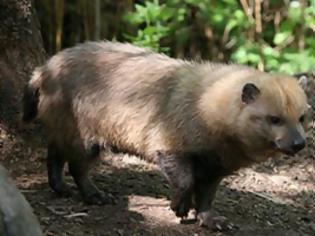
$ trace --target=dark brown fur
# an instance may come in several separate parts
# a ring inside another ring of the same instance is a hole
[[[66,189],[62,180],[62,172],[65,162],[69,162],[69,169],[77,184],[85,201],[91,203],[108,201],[89,180],[87,174],[90,165],[102,148],[139,155],[147,160],[157,163],[173,187],[173,195],[171,205],[177,216],[184,217],[193,205],[192,201],[194,196],[197,214],[203,224],[212,227],[214,219],[209,212],[211,203],[217,186],[223,177],[244,166],[266,160],[269,156],[285,150],[290,151],[294,137],[288,135],[287,124],[281,128],[269,125],[265,119],[265,115],[278,113],[298,130],[295,134],[304,139],[303,129],[298,118],[307,111],[307,106],[305,94],[293,78],[283,75],[273,75],[256,71],[244,66],[188,62],[174,59],[127,44],[103,42],[100,43],[86,43],[63,51],[54,56],[43,66],[36,70],[28,88],[25,97],[25,116],[32,118],[37,111],[36,117],[44,124],[49,143],[48,148],[48,172],[50,185],[56,192],[65,193]]]

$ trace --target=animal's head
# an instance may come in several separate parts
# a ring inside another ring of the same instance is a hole
[[[257,78],[246,82],[243,85],[240,98],[242,105],[237,122],[237,131],[249,152],[255,156],[255,154],[267,154],[284,153],[289,155],[293,155],[305,147],[305,138],[308,127],[308,113],[309,107],[306,96],[298,80],[292,77],[277,75],[271,75],[263,74],[261,78]]]

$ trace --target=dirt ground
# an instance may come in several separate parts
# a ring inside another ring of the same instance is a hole
[[[113,205],[97,206],[89,206],[82,203],[71,177],[66,172],[66,182],[72,186],[74,194],[68,198],[57,197],[50,189],[47,182],[44,141],[40,139],[36,131],[30,128],[21,130],[9,129],[5,123],[0,123],[0,161],[10,172],[17,185],[30,203],[38,217],[45,235],[50,236],[55,235],[66,236],[74,235],[78,236],[85,235],[99,236],[104,235],[118,236],[133,235],[148,235],[171,236],[182,235],[201,236],[205,235],[266,236],[276,236],[315,235],[315,183],[314,130],[311,131],[308,140],[308,147],[295,157],[284,157],[270,160],[266,163],[242,170],[227,179],[221,184],[214,203],[214,208],[217,213],[228,218],[235,225],[230,231],[213,233],[201,228],[194,222],[187,222],[182,225],[169,208],[170,190],[165,180],[158,171],[156,167],[148,164],[135,157],[124,155],[104,155],[102,159],[93,172],[93,178],[101,190],[111,193],[117,199],[117,203]],[[315,99],[311,97],[311,102],[313,106]]]

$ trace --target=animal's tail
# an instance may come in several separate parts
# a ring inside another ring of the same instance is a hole
[[[42,69],[41,67],[37,67],[34,71],[31,79],[25,87],[24,89],[23,100],[23,110],[22,121],[26,123],[30,122],[36,118],[38,111],[38,106],[40,93],[39,90],[42,80],[43,74]]]

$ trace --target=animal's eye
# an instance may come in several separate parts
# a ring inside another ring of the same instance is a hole
[[[299,122],[302,123],[305,121],[305,115],[303,115],[299,118]]]
[[[283,121],[282,120],[280,117],[276,116],[268,116],[267,118],[270,123],[274,125],[281,125]]]

